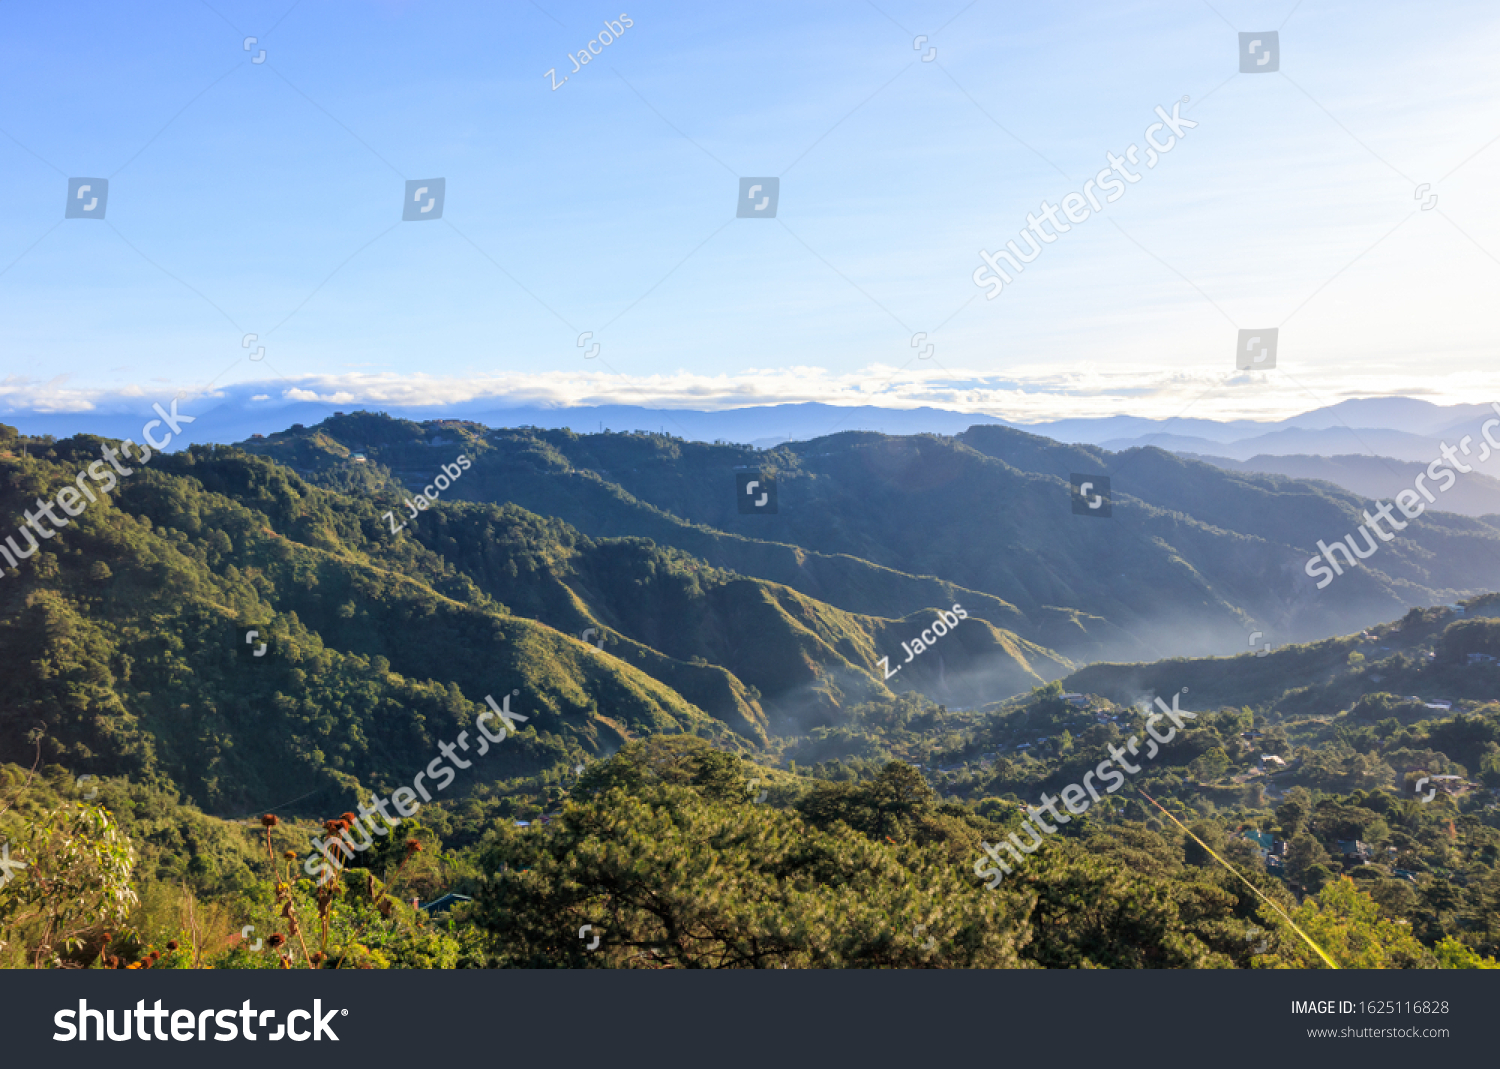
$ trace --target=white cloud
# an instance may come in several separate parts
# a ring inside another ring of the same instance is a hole
[[[1176,368],[1142,363],[1107,364],[1094,361],[1014,366],[1001,373],[913,360],[902,366],[874,363],[856,372],[839,373],[815,366],[757,368],[711,375],[682,370],[670,374],[624,375],[602,368],[578,372],[500,372],[459,376],[403,375],[392,372],[318,375],[241,385],[255,402],[318,402],[345,407],[441,406],[481,402],[498,408],[519,405],[567,407],[611,405],[707,410],[806,402],[908,409],[926,406],[1022,422],[1128,414],[1153,418],[1278,419],[1355,397],[1413,396],[1441,404],[1480,403],[1495,399],[1495,377],[1487,371],[1418,375],[1397,364],[1361,366],[1357,379],[1348,366],[1326,364],[1250,373],[1215,367]],[[9,411],[68,412],[140,409],[140,388],[59,390],[11,378],[0,384],[0,402]],[[185,387],[184,398],[225,397],[224,389],[203,393]]]

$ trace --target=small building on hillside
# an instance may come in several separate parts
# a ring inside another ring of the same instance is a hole
[[[1253,829],[1243,830],[1241,837],[1252,843],[1263,858],[1273,851],[1275,843],[1274,837],[1269,833]]]
[[[1432,784],[1439,790],[1448,795],[1456,796],[1464,793],[1477,785],[1464,780],[1461,776],[1449,774],[1430,777]]]
[[[1368,862],[1370,858],[1370,848],[1367,843],[1357,840],[1339,840],[1336,844],[1337,851],[1345,860],[1362,864]]]
[[[446,912],[455,906],[464,903],[473,901],[472,897],[454,893],[448,893],[430,903],[420,906],[422,910],[432,915],[438,915]]]

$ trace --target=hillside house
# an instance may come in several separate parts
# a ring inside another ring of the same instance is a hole
[[[1247,829],[1241,833],[1241,837],[1250,842],[1256,847],[1258,853],[1263,859],[1274,850],[1275,838],[1269,833],[1253,829]]]
[[[1361,864],[1368,863],[1371,855],[1370,848],[1367,843],[1357,840],[1339,840],[1336,844],[1337,852],[1343,857],[1346,862],[1353,862]]]
[[[430,903],[420,906],[421,910],[433,915],[439,915],[445,913],[454,906],[464,903],[473,901],[472,897],[454,893],[448,893]]]
[[[1450,774],[1430,777],[1432,784],[1446,794],[1454,796],[1461,795],[1477,785],[1467,782],[1460,776]]]

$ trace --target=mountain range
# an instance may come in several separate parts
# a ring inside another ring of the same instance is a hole
[[[493,426],[529,426],[585,432],[607,430],[667,433],[693,441],[731,441],[764,447],[789,441],[806,441],[852,429],[902,435],[924,433],[955,434],[976,425],[1006,425],[1067,443],[1101,445],[1116,451],[1141,445],[1242,459],[1258,454],[1377,454],[1426,463],[1435,454],[1430,443],[1471,433],[1494,412],[1487,404],[1443,405],[1405,397],[1351,399],[1280,420],[1152,419],[1127,415],[1020,423],[984,413],[921,407],[838,406],[819,403],[771,404],[711,411],[619,405],[570,406],[527,403],[508,396],[485,396],[439,405],[367,405],[286,399],[286,387],[256,383],[219,388],[210,395],[184,398],[182,408],[196,420],[179,439],[181,445],[232,442],[319,421],[341,409],[373,406],[392,416],[415,421],[461,419]],[[0,416],[27,434],[61,437],[87,433],[123,438],[135,433],[149,416],[152,401],[137,389],[76,411],[15,407],[0,409]]]
[[[64,763],[157,777],[222,810],[360,783],[389,786],[410,773],[401,762],[462,730],[485,700],[510,693],[545,726],[486,758],[498,773],[527,776],[614,749],[641,733],[690,732],[749,750],[830,724],[850,705],[916,691],[961,710],[996,701],[1098,662],[1217,655],[1355,631],[1408,610],[1500,587],[1500,521],[1432,512],[1324,591],[1303,568],[1318,543],[1353,531],[1369,501],[1325,483],[1220,468],[1147,447],[1117,453],[989,424],[948,436],[847,432],[767,450],[638,432],[593,434],[350,412],[228,446],[199,446],[153,459],[6,574],[0,652],[14,669],[0,686],[6,717],[0,756],[20,761],[32,722],[45,723]],[[103,441],[88,435],[50,442],[11,435],[0,443],[3,513],[18,517],[97,458]],[[1077,514],[1070,478],[1078,473],[1112,480],[1110,516]],[[272,637],[266,661],[246,661],[241,644],[250,629]],[[741,495],[750,480],[776,492],[774,512]],[[958,606],[966,618],[948,634],[935,625]]]

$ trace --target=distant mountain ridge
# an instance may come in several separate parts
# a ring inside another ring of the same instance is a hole
[[[1205,462],[1229,470],[1278,474],[1300,479],[1315,479],[1329,482],[1362,496],[1390,501],[1402,490],[1412,486],[1417,475],[1426,470],[1426,464],[1369,456],[1336,456],[1330,457],[1295,455],[1280,456],[1258,455],[1242,462],[1222,457],[1181,453],[1185,458]],[[1500,479],[1476,471],[1460,477],[1455,486],[1441,498],[1441,510],[1469,516],[1500,516]]]
[[[441,405],[415,406],[283,400],[284,384],[253,383],[221,388],[211,396],[185,400],[181,408],[196,420],[178,440],[181,444],[228,443],[285,430],[296,424],[314,425],[338,411],[373,409],[414,421],[464,419],[496,427],[568,428],[581,433],[605,430],[659,432],[707,443],[719,440],[768,446],[788,441],[806,441],[849,430],[905,435],[924,433],[957,434],[972,426],[1002,425],[1071,443],[1101,445],[1116,451],[1141,445],[1245,459],[1258,453],[1338,455],[1373,452],[1409,460],[1427,460],[1435,438],[1471,432],[1492,413],[1487,404],[1440,406],[1423,400],[1403,397],[1352,399],[1280,420],[1153,419],[1128,415],[1062,419],[1025,423],[989,415],[925,407],[840,406],[813,402],[701,410],[614,405],[570,407],[520,402],[500,395]],[[152,405],[144,396],[117,399],[92,410],[68,413],[20,409],[0,410],[0,417],[28,434],[64,437],[83,432],[121,438],[137,434]]]

